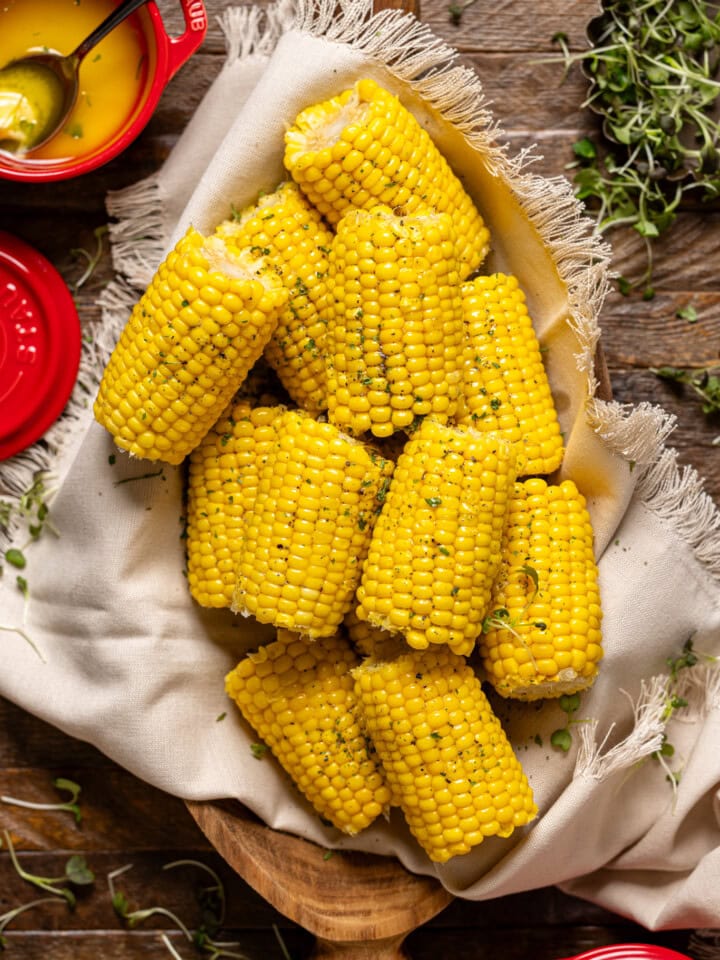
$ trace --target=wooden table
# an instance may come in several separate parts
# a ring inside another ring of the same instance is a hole
[[[0,793],[37,801],[57,799],[52,779],[65,776],[81,785],[82,825],[67,814],[0,805],[0,827],[11,831],[24,866],[33,873],[59,877],[71,853],[82,853],[97,877],[71,913],[61,902],[42,905],[18,918],[7,931],[8,957],[98,960],[169,957],[160,937],[163,930],[184,958],[194,954],[168,918],[156,914],[129,931],[112,910],[106,876],[129,862],[134,867],[117,881],[134,907],[165,906],[193,928],[201,921],[196,892],[208,878],[192,866],[163,872],[163,864],[180,859],[200,860],[217,871],[226,886],[228,908],[225,932],[249,958],[285,956],[277,932],[293,960],[307,956],[313,938],[272,909],[227,867],[200,832],[182,802],[141,782],[87,745],[70,738],[6,702],[0,701]],[[658,402],[678,418],[673,440],[682,461],[705,475],[707,492],[720,501],[720,450],[713,446],[720,422],[705,418],[695,400],[656,378],[649,368],[663,364],[688,365],[717,357],[720,340],[720,291],[716,274],[720,256],[720,210],[682,211],[674,228],[657,249],[654,278],[657,294],[651,302],[611,293],[602,312],[603,342],[615,397],[623,403]],[[591,0],[548,0],[530,5],[526,0],[477,0],[463,12],[460,26],[450,22],[446,0],[424,0],[422,18],[476,66],[513,150],[535,143],[543,156],[534,169],[548,175],[563,174],[572,158],[571,143],[595,128],[594,118],[580,107],[586,87],[577,69],[563,83],[561,66],[532,62],[552,50],[551,36],[563,30],[576,48],[583,44],[585,27],[598,8]],[[151,123],[133,146],[108,166],[80,180],[36,187],[0,182],[0,228],[16,234],[40,249],[73,285],[86,265],[72,250],[94,248],[94,230],[105,222],[103,201],[107,190],[130,184],[160,166],[222,64],[224,45],[214,18],[226,4],[221,0],[206,0],[211,25],[204,47],[171,83]],[[689,932],[650,933],[606,911],[547,889],[485,903],[456,902],[408,938],[406,947],[411,958],[560,958],[600,945],[627,940],[660,943],[683,951]],[[0,852],[0,914],[33,898],[35,892],[18,878],[5,852]],[[632,232],[612,235],[617,270],[631,277],[643,270],[643,243]],[[107,251],[98,268],[76,296],[82,318],[96,315],[95,299],[111,275]],[[168,26],[179,32],[180,14],[172,0],[162,0]],[[691,303],[698,313],[692,325],[676,314]]]

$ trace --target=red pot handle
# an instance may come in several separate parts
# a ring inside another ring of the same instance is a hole
[[[183,34],[170,40],[168,51],[169,58],[167,80],[171,79],[177,71],[201,45],[206,35],[208,23],[206,9],[202,0],[181,0],[186,28]]]
[[[689,960],[688,956],[663,947],[636,943],[634,944],[620,944],[597,948],[569,958],[564,960]]]

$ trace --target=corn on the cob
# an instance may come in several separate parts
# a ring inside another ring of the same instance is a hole
[[[452,215],[462,280],[478,267],[489,251],[489,233],[475,205],[426,131],[396,97],[369,79],[363,79],[335,98],[308,108],[301,113],[286,134],[285,166],[312,203],[334,226],[350,206],[369,208],[378,202],[412,213],[421,207],[445,211]]]
[[[497,273],[489,276],[481,276],[463,284],[462,291],[466,336],[466,355],[463,391],[457,423],[470,425],[480,432],[497,432],[515,445],[518,459],[518,475],[549,474],[559,467],[563,457],[563,439],[540,348],[526,304],[524,294],[515,277]]]
[[[243,519],[253,504],[257,486],[258,472],[276,438],[275,421],[286,409],[281,406],[255,406],[244,400],[232,404],[189,457],[187,492],[187,515],[186,534],[188,583],[192,596],[202,606],[225,607],[231,604],[236,578],[236,570],[240,557],[240,547]]]
[[[368,660],[353,670],[365,728],[376,749],[396,804],[400,805],[412,833],[433,861],[444,862],[452,857],[466,853],[489,836],[509,837],[515,829],[529,823],[538,814],[530,786],[499,722],[482,691],[481,682],[464,660],[448,650],[438,649],[431,652],[411,652],[387,662]]]
[[[205,238],[191,227],[158,269],[146,292],[135,306],[106,367],[94,406],[95,419],[110,432],[118,446],[137,456],[177,465],[195,448],[217,420],[268,342],[288,293],[264,263],[248,254],[231,256],[219,238]]]
[[[286,630],[279,630],[276,640],[243,659],[226,677],[226,689],[248,722],[263,740],[318,813],[345,833],[354,834],[365,828],[389,806],[390,793],[374,750],[361,730],[358,721],[358,704],[351,671],[358,661],[347,642],[337,636],[323,638],[311,643]]]
[[[417,417],[431,414],[446,420],[455,413],[462,380],[464,337],[461,294],[453,248],[452,222],[447,214],[424,213],[406,217],[394,214],[389,208],[381,206],[368,210],[351,210],[339,222],[329,259],[326,351],[327,359],[328,415],[331,421],[356,436],[368,430],[381,438],[412,424]]]
[[[244,521],[233,610],[254,616],[260,621],[289,629],[311,638],[335,634],[351,604],[379,506],[378,498],[394,465],[355,439],[346,436],[330,423],[317,421],[297,411],[288,411],[276,421],[277,439],[260,469],[256,495]]]
[[[265,350],[265,356],[296,405],[316,413],[327,406],[324,351],[325,323],[320,311],[325,297],[327,262],[332,233],[296,185],[292,182],[283,182],[272,192],[261,196],[255,204],[243,211],[234,219],[222,222],[215,231],[233,249],[246,249],[264,256],[275,266],[289,293],[289,298]]]
[[[594,682],[601,657],[601,609],[597,568],[593,554],[593,532],[585,499],[569,479],[555,486],[538,477],[515,483],[503,540],[503,557],[479,649],[489,681],[502,696],[524,700],[557,697],[586,689]]]
[[[357,594],[357,616],[369,623],[403,633],[409,645],[420,650],[431,644],[445,643],[458,654],[470,654],[480,630],[489,604],[492,583],[499,566],[502,530],[515,476],[513,446],[498,437],[424,420],[399,457],[369,548]]]

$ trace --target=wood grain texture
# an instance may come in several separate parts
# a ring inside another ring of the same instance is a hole
[[[81,783],[82,824],[65,813],[39,813],[0,803],[0,828],[9,830],[25,868],[47,876],[60,876],[70,854],[82,854],[96,874],[95,884],[81,893],[74,912],[61,903],[44,904],[22,915],[7,929],[8,956],[33,960],[165,960],[170,955],[159,937],[164,932],[182,957],[198,956],[166,916],[155,914],[130,931],[111,908],[107,876],[130,862],[134,866],[117,881],[133,907],[164,906],[192,927],[201,921],[198,897],[207,878],[197,868],[162,869],[179,858],[199,860],[217,872],[226,887],[228,908],[223,938],[236,941],[249,960],[282,958],[276,927],[293,960],[339,948],[322,940],[338,930],[316,925],[320,940],[289,918],[295,909],[280,885],[275,905],[258,894],[215,850],[181,800],[163,794],[114,765],[90,745],[77,741],[0,699],[0,792],[40,802],[59,798],[52,781],[59,774]],[[720,433],[720,423],[706,419],[691,396],[656,378],[650,368],[666,363],[693,364],[716,358],[720,344],[720,210],[683,208],[674,229],[657,247],[654,278],[656,297],[609,295],[601,316],[603,350],[615,397],[622,403],[660,403],[678,422],[672,437],[682,463],[693,465],[705,478],[707,491],[720,502],[720,451],[712,442]],[[572,143],[581,136],[597,134],[597,120],[581,107],[586,85],[575,68],[564,81],[561,65],[542,61],[556,52],[551,36],[562,29],[574,50],[585,46],[585,25],[600,7],[596,0],[544,0],[530,8],[526,0],[477,0],[464,11],[459,27],[451,23],[446,0],[422,0],[422,19],[475,69],[512,152],[536,145],[536,174],[571,177]],[[416,906],[420,927],[403,939],[406,927],[392,924],[385,915],[369,919],[376,940],[346,946],[375,959],[402,948],[412,960],[528,960],[557,960],[603,944],[625,941],[659,943],[685,952],[688,931],[653,933],[599,908],[549,889],[478,903],[456,900],[445,907],[430,884]],[[19,185],[0,181],[0,228],[21,236],[48,256],[72,287],[84,270],[84,261],[71,251],[94,248],[93,230],[105,223],[104,196],[155,171],[165,159],[223,63],[224,41],[217,20],[227,0],[206,0],[210,27],[204,47],[171,81],[148,127],[122,156],[82,180],[46,185]],[[630,230],[611,234],[615,270],[631,278],[644,270],[643,242]],[[17,876],[4,849],[0,849],[0,914],[38,894]],[[113,273],[106,249],[96,273],[75,295],[81,316],[89,322],[99,318],[96,298]],[[181,33],[182,18],[177,0],[159,0],[169,31]],[[678,312],[692,303],[699,317],[692,325],[677,317]],[[331,880],[342,860],[322,861]],[[389,906],[395,893],[392,869],[386,879]]]

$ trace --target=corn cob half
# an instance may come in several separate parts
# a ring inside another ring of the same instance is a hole
[[[268,259],[276,268],[289,294],[288,302],[282,311],[277,325],[265,349],[265,356],[296,405],[315,413],[327,407],[324,352],[325,324],[320,309],[325,298],[327,262],[332,233],[296,185],[292,181],[282,183],[272,192],[261,196],[256,203],[220,224],[215,232],[234,250],[249,250]]]
[[[488,703],[479,680],[463,659],[445,648],[420,653],[412,651],[391,661],[367,661],[353,670],[365,728],[374,745],[392,791],[393,803],[400,805],[412,833],[432,860],[440,863],[466,853],[490,836],[506,837],[535,818],[537,811],[530,785],[496,716]]]
[[[281,406],[255,406],[244,400],[232,404],[189,457],[187,492],[187,513],[186,536],[188,582],[191,594],[201,606],[224,607],[231,604],[236,580],[236,569],[239,562],[243,519],[254,502],[259,470],[276,438],[275,421],[286,409]]]
[[[400,455],[373,533],[357,593],[356,616],[384,629],[401,632],[411,647],[422,650],[432,644],[446,644],[457,653],[467,655],[472,651],[489,605],[492,583],[499,566],[502,531],[515,477],[514,453],[510,443],[492,435],[481,435],[467,429],[447,426],[428,419],[423,421]]]
[[[268,342],[288,294],[266,263],[248,254],[232,255],[219,238],[206,238],[191,227],[158,269],[146,292],[135,306],[104,371],[94,407],[95,419],[110,432],[117,446],[137,456],[177,465],[196,447],[218,419]]]
[[[327,354],[328,415],[332,422],[355,435],[368,431],[381,438],[412,425],[417,417],[432,414],[445,421],[455,413],[461,388],[464,338],[462,307],[450,216],[430,212],[404,217],[382,206],[368,210],[351,210],[340,220],[330,253],[328,277]]]
[[[539,477],[516,483],[503,539],[502,562],[479,647],[488,680],[502,696],[523,700],[557,697],[582,691],[594,682],[602,655],[601,638],[601,610],[597,568],[593,553],[593,532],[585,500],[571,480],[552,486]]]
[[[496,432],[512,442],[516,448],[518,475],[549,474],[559,467],[563,457],[563,439],[540,348],[526,304],[524,294],[515,277],[497,273],[489,276],[480,276],[462,285],[463,309],[466,333],[466,346],[464,380],[458,423],[469,425],[480,432]]]
[[[276,421],[277,437],[259,471],[256,495],[244,521],[236,586],[232,607],[237,612],[254,615],[259,621],[290,629],[310,638],[335,634],[350,607],[379,507],[379,499],[394,465],[358,441],[343,434],[330,423],[318,421],[298,411],[288,411]]]
[[[370,79],[363,79],[335,98],[307,108],[297,118],[286,134],[285,166],[315,207],[334,225],[350,206],[369,208],[379,202],[412,213],[422,207],[450,213],[453,220],[461,275],[463,279],[481,264],[489,249],[489,233],[475,205],[426,131],[396,97]]]
[[[245,717],[319,814],[345,833],[355,834],[366,827],[389,806],[390,793],[373,747],[360,729],[357,703],[351,671],[358,661],[346,641],[336,635],[308,643],[289,631],[279,630],[276,640],[243,659],[226,677],[226,690]]]

